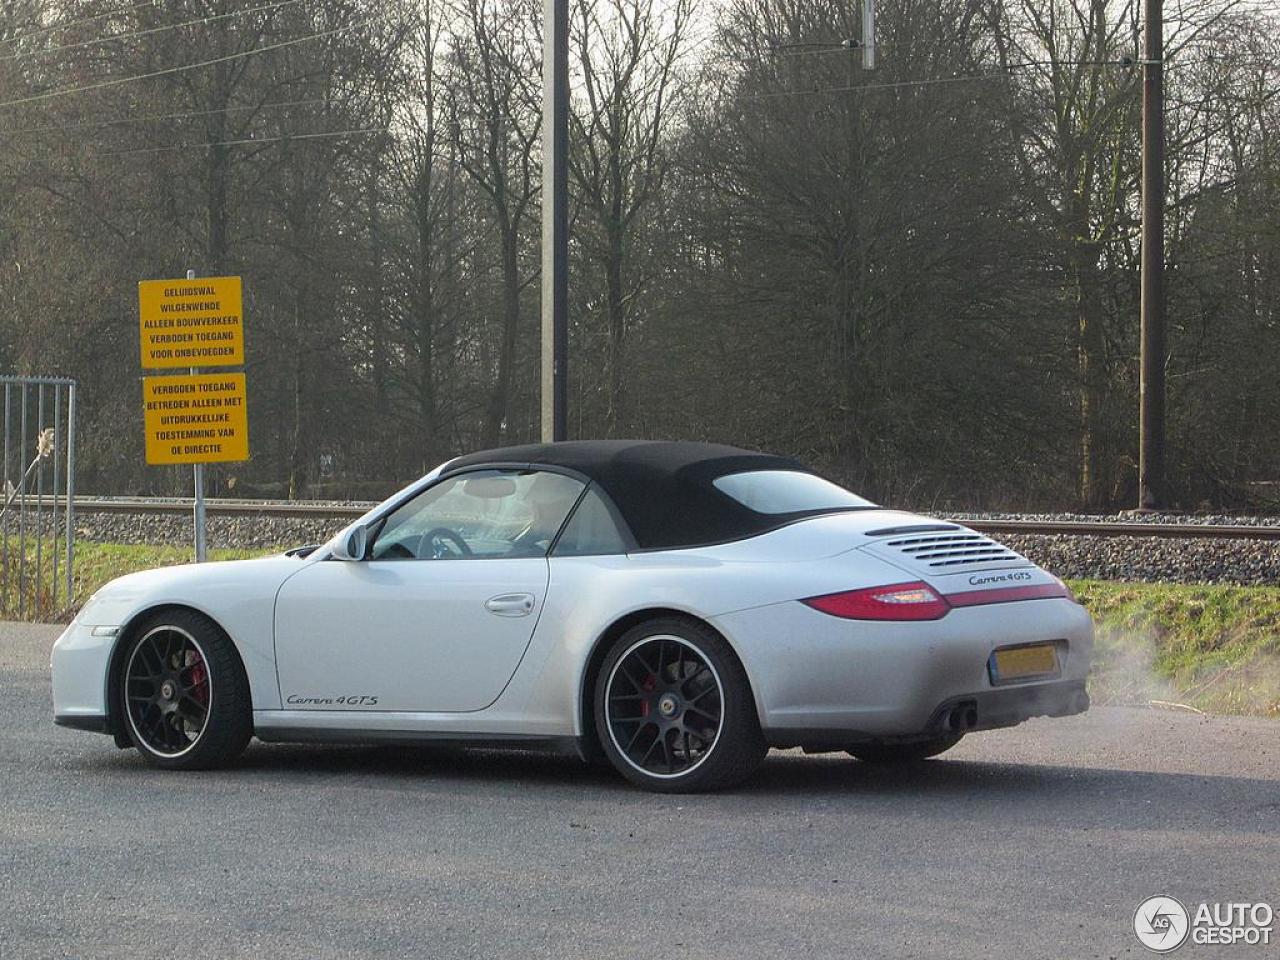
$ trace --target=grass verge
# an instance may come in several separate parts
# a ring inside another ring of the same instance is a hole
[[[74,603],[69,604],[65,595],[65,567],[60,567],[56,590],[52,574],[51,541],[46,539],[42,545],[41,577],[36,578],[36,546],[33,538],[27,538],[24,551],[20,554],[18,539],[10,538],[8,545],[0,543],[0,619],[23,619],[55,622],[68,620],[83,602],[104,584],[122,575],[147,569],[191,562],[193,549],[189,546],[107,543],[76,541],[74,561]],[[281,548],[267,549],[210,549],[210,560],[243,559],[278,552]],[[62,563],[62,544],[59,544],[58,561]]]
[[[1270,587],[1071,581],[1072,588],[1093,615],[1098,629],[1090,691],[1095,703],[1134,704],[1161,701],[1206,712],[1280,716],[1280,588]]]

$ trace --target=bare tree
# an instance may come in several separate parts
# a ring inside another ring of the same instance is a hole
[[[607,334],[606,364],[608,375],[606,430],[614,434],[631,420],[626,406],[628,333],[636,317],[647,278],[635,255],[642,214],[659,193],[670,166],[670,135],[680,114],[686,79],[680,62],[688,37],[693,0],[660,3],[655,0],[584,0],[572,10],[571,37],[579,86],[578,109],[571,112],[572,147],[569,165],[584,216],[578,220],[584,251],[604,275],[604,323]]]
[[[496,229],[501,278],[501,317],[492,386],[485,409],[481,439],[486,446],[497,445],[508,423],[521,322],[521,293],[535,277],[534,268],[522,263],[522,247],[536,204],[539,189],[534,153],[540,134],[537,81],[540,61],[536,27],[537,6],[527,0],[463,0],[458,9],[450,75],[450,112],[458,163],[487,197]]]
[[[1120,239],[1132,225],[1137,159],[1131,134],[1136,125],[1138,83],[1134,63],[1137,5],[1129,0],[1118,4],[1105,0],[1001,0],[988,7],[996,56],[1003,69],[1018,74],[1011,111],[1014,153],[1039,216],[1053,230],[1065,260],[1078,369],[1078,491],[1082,505],[1098,507],[1113,495],[1102,465],[1110,462],[1116,444],[1108,443],[1109,393],[1119,365],[1128,358],[1115,346],[1117,324],[1127,321],[1126,311],[1109,309],[1107,272],[1115,269]]]

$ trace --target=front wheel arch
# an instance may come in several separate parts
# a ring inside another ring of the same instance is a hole
[[[672,618],[684,620],[714,633],[725,643],[747,676],[749,689],[758,721],[764,723],[755,689],[750,679],[750,673],[730,638],[706,620],[685,610],[662,607],[647,607],[625,614],[609,625],[596,639],[589,654],[579,683],[577,709],[580,729],[579,750],[585,760],[592,763],[609,763],[601,746],[594,715],[594,692],[597,678],[612,646],[627,631],[640,624],[651,620]]]
[[[208,620],[229,639],[240,668],[247,675],[247,671],[242,654],[231,635],[218,620],[207,612],[188,604],[176,603],[162,603],[143,608],[135,612],[120,629],[116,637],[107,672],[105,698],[108,731],[120,749],[128,749],[133,747],[120,711],[117,695],[126,652],[130,642],[139,623],[154,615],[170,612],[179,612],[195,614]]]

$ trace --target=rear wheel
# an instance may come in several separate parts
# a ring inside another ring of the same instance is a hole
[[[767,750],[744,669],[724,640],[711,630],[692,621],[664,617],[647,622],[627,631],[612,647],[597,678],[594,697],[595,721],[603,750],[614,767],[631,782],[656,792],[686,792],[719,789],[741,781],[755,769]]]
[[[849,748],[847,752],[861,761],[875,763],[890,763],[919,761],[936,756],[955,746],[964,737],[963,733],[951,733],[932,738],[902,742],[862,743]]]
[[[174,610],[150,616],[133,631],[125,657],[118,694],[120,709],[129,738],[142,756],[155,766],[174,769],[199,769],[219,766],[241,754],[252,734],[252,717],[248,681],[232,642],[216,624],[194,611]]]

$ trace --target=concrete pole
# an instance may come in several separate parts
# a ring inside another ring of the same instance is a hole
[[[564,440],[567,436],[567,339],[568,233],[568,0],[544,0],[542,222],[541,321],[542,340],[541,363],[541,435],[544,442]]]
[[[863,0],[862,23],[862,42],[863,68],[867,70],[874,70],[876,63],[875,38],[875,26],[876,0]]]
[[[1165,439],[1165,381],[1166,347],[1163,273],[1164,263],[1164,201],[1165,195],[1164,146],[1162,0],[1146,0],[1143,75],[1141,273],[1139,510],[1155,511],[1165,507]]]

